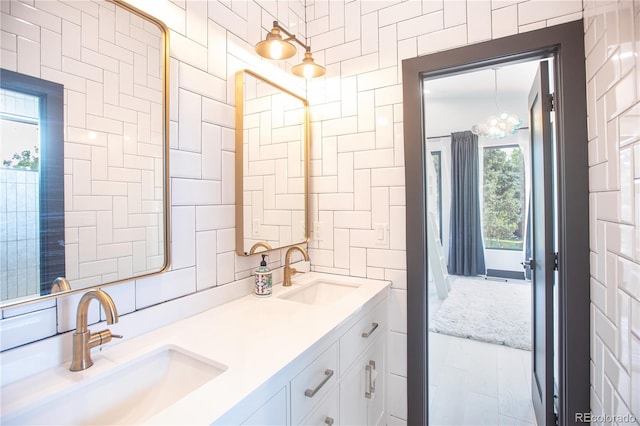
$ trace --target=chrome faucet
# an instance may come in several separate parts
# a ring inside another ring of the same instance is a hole
[[[114,303],[111,297],[105,292],[101,290],[91,290],[84,294],[80,300],[77,309],[76,330],[73,335],[73,346],[72,361],[70,367],[70,371],[79,371],[87,369],[93,365],[90,353],[91,348],[107,343],[113,338],[122,338],[122,336],[113,334],[107,329],[92,334],[88,329],[88,311],[89,305],[92,299],[98,300],[103,307],[106,315],[107,324],[118,323],[118,314]]]
[[[310,261],[309,256],[305,248],[300,245],[291,246],[286,252],[285,259],[283,286],[291,286],[291,277],[298,272],[296,269],[290,266],[290,261],[291,255],[293,251],[299,251],[303,254],[305,261]]]

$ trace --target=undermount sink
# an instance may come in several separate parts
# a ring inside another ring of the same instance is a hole
[[[354,290],[359,286],[344,283],[340,283],[321,280],[300,286],[299,288],[295,288],[279,297],[286,300],[312,305],[323,305],[335,302]]]
[[[9,417],[1,419],[3,424],[73,424],[80,425],[93,424],[137,424],[143,422],[225,371],[226,366],[197,356],[173,345],[168,345],[93,377],[79,382],[68,389],[33,405],[32,409],[13,418]]]

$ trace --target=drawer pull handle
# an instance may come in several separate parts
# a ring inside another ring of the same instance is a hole
[[[331,417],[326,417],[324,421],[325,424],[329,426],[332,426],[334,423],[334,419]]]
[[[371,360],[367,363],[369,364],[365,366],[365,372],[368,376],[368,391],[365,391],[365,398],[372,399],[372,397],[375,392],[376,388],[375,381],[377,374],[375,361]]]
[[[306,389],[305,392],[305,396],[311,398],[329,381],[334,374],[334,371],[330,369],[326,369],[324,372],[325,376],[321,383],[320,383],[313,389]]]
[[[375,322],[372,323],[372,327],[368,332],[364,332],[360,335],[364,338],[367,338],[378,328],[379,324]]]

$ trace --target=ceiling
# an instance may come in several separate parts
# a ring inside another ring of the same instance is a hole
[[[486,69],[452,76],[434,79],[425,81],[424,89],[428,98],[483,98],[495,96],[495,74],[494,69]],[[539,60],[516,64],[500,66],[497,70],[497,78],[499,97],[527,97],[538,66]]]

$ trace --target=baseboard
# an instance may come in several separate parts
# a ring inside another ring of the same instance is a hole
[[[514,271],[501,270],[493,269],[486,269],[486,277],[496,277],[508,279],[517,279],[521,280],[525,279],[524,272]]]

